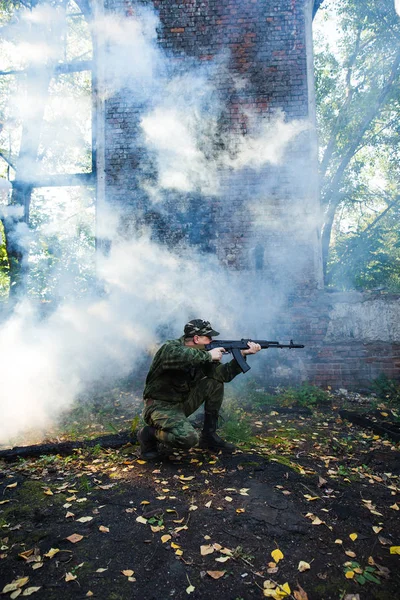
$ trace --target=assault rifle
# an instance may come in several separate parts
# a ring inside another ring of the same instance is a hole
[[[203,347],[207,350],[211,350],[215,348],[224,348],[226,353],[232,353],[234,358],[240,367],[243,373],[247,372],[250,368],[245,359],[241,353],[241,350],[248,349],[248,342],[253,342],[260,345],[262,349],[273,348],[280,348],[278,349],[286,348],[290,349],[299,348],[304,348],[304,345],[295,345],[291,339],[289,344],[281,344],[276,341],[257,340],[247,339],[242,339],[240,340],[214,340]]]

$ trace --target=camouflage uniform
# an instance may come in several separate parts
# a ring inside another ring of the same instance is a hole
[[[184,342],[185,336],[176,340],[171,340],[167,342],[159,349],[154,358],[147,377],[144,393],[144,419],[146,423],[156,429],[155,435],[157,440],[173,447],[189,448],[198,444],[199,436],[187,418],[204,403],[206,412],[219,412],[223,399],[224,383],[231,381],[235,376],[242,372],[235,360],[223,364],[213,361],[211,356],[206,350],[185,346]],[[218,334],[210,329],[210,334]]]

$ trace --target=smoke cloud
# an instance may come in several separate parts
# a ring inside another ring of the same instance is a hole
[[[208,319],[226,337],[235,336],[264,337],[272,335],[274,324],[295,284],[291,277],[274,283],[265,272],[227,270],[216,255],[201,253],[184,242],[173,249],[156,243],[150,230],[142,227],[132,239],[122,239],[118,233],[118,211],[113,203],[101,214],[99,236],[112,242],[110,253],[97,256],[97,275],[104,292],[99,296],[95,288],[83,298],[60,301],[61,293],[56,293],[58,305],[49,316],[43,317],[29,298],[24,299],[0,328],[0,348],[7,349],[0,362],[1,402],[0,443],[7,443],[33,426],[42,430],[72,405],[75,399],[95,382],[114,380],[125,376],[146,362],[149,349],[160,341],[160,331],[167,329],[169,335],[180,336],[185,322],[196,317]],[[106,99],[116,92],[134,96],[137,103],[144,106],[139,126],[147,149],[157,166],[157,183],[142,183],[149,199],[162,210],[165,190],[213,195],[229,210],[229,195],[244,170],[257,173],[266,168],[281,168],[287,147],[309,128],[305,121],[286,122],[284,114],[278,111],[268,123],[249,111],[247,137],[225,133],[223,149],[216,155],[213,149],[218,135],[218,119],[224,107],[213,83],[216,71],[225,68],[226,54],[205,67],[187,66],[178,70],[157,44],[158,17],[148,9],[142,9],[136,19],[123,20],[109,15],[93,24],[94,31],[104,40],[106,81],[102,92]],[[276,226],[277,218],[271,213],[266,224],[257,214],[261,203],[267,203],[272,199],[275,182],[269,180],[254,193],[254,189],[244,192],[243,203],[254,215],[257,240]],[[52,46],[32,34],[31,38],[20,44],[21,64],[28,55],[39,63],[55,56]],[[39,5],[28,17],[39,28],[50,27],[53,32],[66,25],[57,10]],[[293,263],[291,272],[300,277],[305,260],[299,251],[296,256],[285,255],[284,260]],[[64,291],[73,284],[67,271],[58,283]],[[53,145],[54,161],[62,163],[61,144]],[[62,139],[66,118],[58,119],[58,131]],[[73,143],[73,130],[67,129],[68,144]],[[250,255],[254,250],[251,243],[245,251]],[[45,227],[52,233],[51,219]],[[237,84],[241,88],[246,82],[238,79]],[[310,215],[308,228],[314,226]],[[235,225],[240,228],[240,214]],[[25,43],[32,47],[29,55]]]

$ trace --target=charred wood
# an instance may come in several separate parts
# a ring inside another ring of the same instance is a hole
[[[96,446],[105,449],[117,449],[125,445],[136,443],[136,434],[131,434],[128,430],[118,434],[112,435],[100,436],[94,439],[78,441],[70,441],[58,443],[50,443],[27,446],[15,447],[0,451],[0,459],[10,462],[20,459],[39,457],[43,455],[56,454],[64,456],[72,454],[79,449],[90,449]]]
[[[366,429],[371,429],[376,434],[386,436],[395,442],[400,442],[400,425],[395,423],[379,422],[371,416],[362,415],[360,413],[343,409],[339,411],[340,417],[349,421],[354,424]]]

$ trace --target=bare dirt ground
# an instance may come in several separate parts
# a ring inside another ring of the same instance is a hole
[[[231,437],[245,438],[234,455],[216,455],[199,449],[175,453],[151,464],[140,459],[137,447],[129,445],[115,452],[97,448],[67,457],[47,456],[3,465],[0,477],[0,591],[6,599],[29,595],[41,600],[96,598],[100,600],[162,600],[187,598],[237,600],[269,597],[302,600],[386,600],[400,598],[400,473],[399,444],[339,419],[338,404],[323,410],[280,413],[268,407],[255,413],[236,412],[238,429],[231,425]],[[381,405],[378,410],[389,419],[397,414]]]

